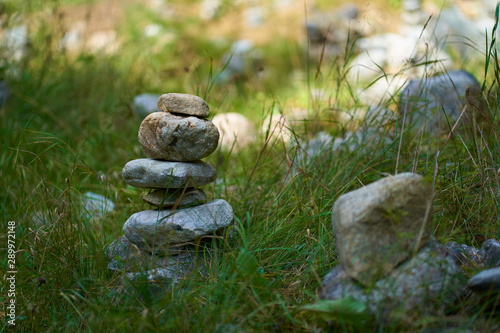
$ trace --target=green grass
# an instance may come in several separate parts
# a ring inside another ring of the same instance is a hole
[[[121,169],[128,160],[144,157],[137,140],[139,121],[128,106],[135,95],[145,92],[186,92],[206,97],[213,112],[240,112],[260,124],[269,114],[294,106],[306,106],[312,115],[305,129],[294,129],[306,139],[322,129],[337,137],[347,130],[336,121],[334,110],[346,110],[356,104],[354,91],[345,78],[345,59],[325,62],[319,71],[313,63],[308,68],[299,45],[289,40],[262,48],[270,73],[260,82],[253,73],[238,81],[212,85],[211,81],[222,67],[218,62],[229,45],[212,45],[202,37],[184,33],[188,26],[176,21],[161,24],[178,35],[176,41],[150,48],[155,40],[141,38],[140,24],[156,16],[137,4],[126,10],[127,21],[118,31],[125,39],[121,51],[114,55],[81,53],[75,56],[58,52],[56,43],[62,32],[48,21],[39,24],[28,57],[19,64],[15,75],[4,70],[0,74],[9,79],[12,95],[7,105],[0,110],[0,162],[2,229],[0,240],[5,245],[7,221],[17,221],[17,330],[22,331],[87,331],[98,332],[143,331],[211,332],[240,331],[254,332],[271,331],[415,331],[444,328],[466,328],[479,331],[496,331],[500,324],[499,317],[492,309],[498,306],[498,299],[484,299],[474,296],[460,302],[451,310],[439,309],[427,314],[412,313],[388,321],[381,318],[358,319],[359,304],[347,302],[333,305],[326,316],[314,314],[307,305],[317,302],[317,291],[323,278],[337,263],[331,220],[331,208],[336,199],[342,194],[396,172],[412,171],[422,174],[435,187],[434,234],[440,241],[454,240],[478,247],[487,238],[500,238],[498,183],[500,143],[498,136],[498,56],[493,52],[473,71],[477,78],[486,77],[483,91],[488,102],[485,110],[490,120],[484,124],[478,116],[475,128],[460,128],[450,136],[446,133],[423,134],[418,128],[401,128],[401,119],[395,119],[384,129],[393,136],[392,144],[386,145],[376,137],[372,144],[362,145],[352,151],[340,151],[324,154],[311,165],[293,165],[292,161],[301,147],[262,137],[255,145],[237,153],[216,152],[205,160],[218,168],[221,183],[206,186],[208,198],[224,198],[233,206],[235,215],[234,237],[209,240],[206,252],[208,267],[206,276],[192,276],[172,288],[153,293],[143,284],[135,285],[135,293],[120,293],[120,275],[107,270],[106,247],[123,233],[122,226],[131,214],[147,208],[141,201],[142,191],[129,186],[121,179]],[[88,191],[102,194],[116,202],[115,212],[92,222],[81,216],[80,194]],[[322,88],[331,93],[331,101],[310,98],[311,88]],[[30,219],[35,212],[43,212],[50,223],[38,228]],[[294,81],[291,68],[299,73],[300,80]],[[4,284],[0,301],[6,301]],[[40,285],[39,277],[45,277],[46,283]],[[1,266],[6,267],[6,258],[1,258]]]

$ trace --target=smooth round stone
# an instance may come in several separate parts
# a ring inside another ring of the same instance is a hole
[[[153,159],[158,159],[183,162],[199,160],[211,154],[217,148],[219,137],[219,132],[216,126],[210,121],[192,116],[175,115],[167,112],[155,112],[146,117],[140,125],[138,136],[142,149],[147,156]]]
[[[167,94],[164,94],[159,97],[157,103],[158,109],[164,111],[172,113],[183,114],[190,115],[202,118],[206,118],[210,115],[209,111],[209,107],[207,103],[200,97],[193,95],[177,93],[171,93]]]
[[[122,175],[127,184],[135,187],[144,188],[163,189],[178,188],[182,188],[186,186],[193,187],[200,187],[211,183],[215,181],[217,177],[217,172],[215,168],[208,164],[201,161],[187,162],[172,162],[148,159],[137,159],[129,162],[125,165],[122,171]]]
[[[200,204],[204,202],[206,198],[204,191],[200,189],[194,188],[187,188],[183,195],[183,187],[178,189],[157,189],[152,192],[147,194],[143,197],[143,201],[149,204],[160,208],[171,207],[176,205],[179,207],[190,205]]]
[[[500,266],[495,268],[487,269],[477,274],[470,279],[469,279],[467,283],[467,287],[473,291],[479,293],[489,293],[487,292],[500,293]]]
[[[221,199],[217,199],[202,205],[189,208],[173,210],[148,210],[139,212],[132,215],[125,223],[123,229],[125,237],[140,248],[149,248],[153,247],[158,248],[189,242],[199,238],[205,235],[211,234],[230,225],[233,219],[233,210],[229,203]]]

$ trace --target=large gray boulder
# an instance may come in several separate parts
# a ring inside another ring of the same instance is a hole
[[[171,161],[193,161],[201,159],[211,154],[217,147],[219,136],[219,132],[216,126],[210,121],[193,116],[179,115],[175,115],[168,112],[155,112],[146,117],[140,125],[138,136],[142,149],[147,156],[153,159],[159,159]]]
[[[471,97],[475,99],[480,99],[481,95],[481,88],[479,82],[468,72],[461,70],[456,70],[433,77],[421,79],[411,80],[401,93],[399,108],[401,116],[405,115],[408,120],[410,125],[414,125],[418,128],[425,126],[426,130],[430,131],[437,128],[448,128],[453,125],[458,120],[466,101],[466,89]],[[470,112],[464,112],[463,121],[467,121]]]
[[[417,252],[429,239],[431,232],[433,199],[431,187],[425,182],[422,176],[411,173],[404,173],[388,177],[356,190],[343,195],[336,201],[333,207],[332,223],[336,241],[336,246],[340,263],[348,276],[366,286],[370,285],[375,281],[388,275],[397,266]]]
[[[388,311],[398,308],[407,311],[417,309],[422,309],[428,306],[428,302],[435,304],[438,299],[441,304],[450,305],[464,293],[463,278],[461,271],[452,257],[446,255],[446,251],[437,243],[431,242],[419,251],[417,255],[406,261],[399,266],[386,277],[372,283],[368,287],[357,282],[349,276],[348,272],[338,265],[325,277],[320,293],[320,298],[333,300],[351,297],[368,305],[371,311],[375,313],[382,309]]]
[[[198,187],[209,184],[216,180],[217,176],[217,172],[215,168],[208,164],[201,161],[187,162],[180,163],[148,159],[137,159],[129,162],[125,165],[122,171],[122,176],[127,183],[132,186],[142,188],[158,188],[163,189],[178,188],[182,188],[187,185],[190,187]]]
[[[208,204],[177,210],[148,210],[139,212],[134,214],[128,219],[123,228],[124,233],[128,240],[142,249],[147,249],[160,248],[171,245],[179,244],[192,241],[203,236],[210,234],[229,226],[233,220],[233,211],[231,206],[224,200],[218,199],[207,203]]]

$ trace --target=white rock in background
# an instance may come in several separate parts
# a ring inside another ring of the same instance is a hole
[[[387,33],[375,35],[361,39],[358,44],[359,48],[364,51],[350,64],[360,69],[352,68],[349,77],[352,80],[359,76],[359,80],[364,81],[372,80],[384,74],[403,76],[414,78],[423,76],[423,75],[452,68],[453,64],[449,55],[442,49],[444,45],[437,45],[434,39],[429,37],[430,33],[417,26],[400,26],[398,34],[392,33]],[[378,64],[382,69],[377,66]]]
[[[274,0],[273,7],[277,10],[284,9],[293,5],[295,1],[296,0]]]
[[[188,242],[195,240],[203,236],[213,233],[230,225],[233,219],[233,211],[231,206],[225,200],[217,199],[206,204],[189,208],[174,210],[148,210],[139,212],[132,215],[124,225],[123,230],[127,239],[142,249],[162,248],[166,246]]]
[[[19,61],[24,57],[29,39],[28,34],[28,25],[22,25],[14,27],[5,30],[3,40],[3,55],[12,60]]]
[[[157,101],[160,96],[159,94],[152,94],[144,93],[146,94],[141,94],[134,97],[133,102],[132,108],[135,113],[142,119],[143,119],[150,114],[154,112],[158,112],[160,111],[157,107]]]
[[[285,115],[277,114],[275,113],[264,119],[264,121],[261,127],[261,133],[266,139],[271,138],[271,142],[277,140],[285,142],[287,144],[291,142],[293,137],[293,133],[290,129],[290,125],[286,119]]]
[[[219,144],[221,150],[228,151],[232,150],[237,151],[246,146],[247,146],[255,141],[256,137],[255,125],[247,118],[239,113],[230,112],[226,113],[218,114],[212,119],[212,123],[218,128],[220,133]]]
[[[224,69],[217,78],[217,82],[226,82],[232,79],[233,75],[240,75],[244,74],[246,69],[251,61],[255,58],[254,52],[254,44],[251,40],[245,39],[234,42],[229,52],[224,55],[221,61],[221,68],[225,68]]]
[[[144,35],[147,37],[154,37],[160,34],[162,28],[160,25],[156,24],[150,24],[146,26],[144,30]]]
[[[104,31],[99,31],[95,32],[89,36],[86,42],[86,47],[89,52],[95,53],[100,52],[113,53],[117,51],[119,47],[119,44],[117,40],[117,35],[116,31],[112,30],[106,30]]]
[[[386,65],[388,55],[386,49],[382,48],[375,48],[363,52],[356,57],[349,66],[348,78],[353,82],[362,81],[366,81],[371,80],[383,74],[381,68],[384,68]]]
[[[58,42],[58,47],[64,51],[76,53],[81,51],[84,45],[85,41],[85,34],[88,28],[88,22],[82,21],[77,21],[72,23],[68,29],[62,39]]]
[[[401,91],[408,79],[405,75],[387,75],[386,77],[382,77],[376,81],[371,83],[365,87],[358,89],[358,97],[361,102],[365,105],[371,106],[372,105],[385,104],[388,100],[389,102],[392,98],[396,99],[396,96],[400,90]]]
[[[485,49],[485,29],[487,29],[489,38],[491,38],[491,32],[493,27],[494,21],[489,19],[481,19],[475,22],[466,17],[454,4],[449,8],[442,10],[439,15],[435,15],[430,21],[427,30],[433,33],[435,38],[440,44],[445,42],[445,45],[458,51],[462,61],[466,61],[473,58],[484,57],[482,53]],[[470,47],[471,43],[474,47]]]
[[[253,6],[244,10],[243,14],[245,22],[248,27],[256,28],[262,25],[264,19],[264,15],[263,10],[261,7],[257,6]]]
[[[60,41],[59,43],[59,47],[70,52],[73,52],[79,49],[82,43],[81,34],[80,30],[76,28],[75,28],[68,30]]]
[[[221,0],[203,0],[201,4],[200,13],[200,15],[199,13],[201,19],[207,21],[214,19],[216,16],[221,7]]]
[[[86,217],[90,219],[91,218],[93,219],[102,217],[111,212],[115,209],[115,205],[112,201],[101,195],[91,192],[86,192],[82,198],[82,205],[86,213]]]

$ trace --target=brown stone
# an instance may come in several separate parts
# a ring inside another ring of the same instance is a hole
[[[193,161],[201,159],[211,154],[217,147],[219,136],[219,132],[216,126],[210,121],[192,116],[175,115],[167,112],[155,112],[146,117],[140,125],[138,137],[142,148],[145,154],[150,158],[171,161]]]
[[[160,96],[157,103],[158,109],[164,111],[172,113],[190,115],[202,118],[206,118],[210,115],[209,111],[209,107],[207,103],[200,97],[194,95],[175,93],[170,93],[168,94],[164,94]]]
[[[181,188],[179,189],[172,189],[168,190],[164,189],[157,189],[152,192],[147,194],[143,197],[143,201],[149,204],[160,208],[171,207],[176,205],[179,207],[190,205],[200,204],[206,201],[206,197],[204,191],[200,189],[194,188],[189,188],[185,189]]]

